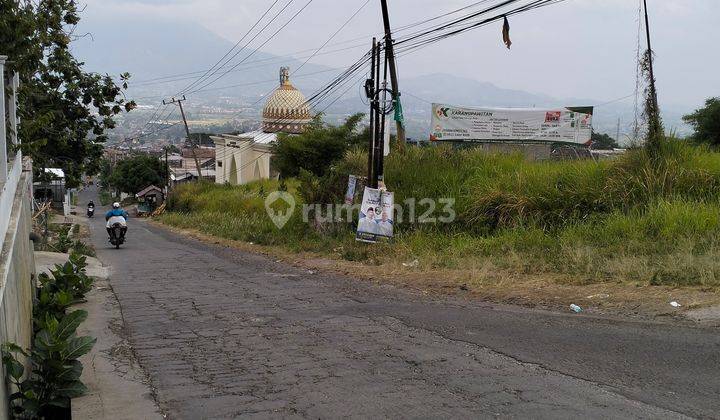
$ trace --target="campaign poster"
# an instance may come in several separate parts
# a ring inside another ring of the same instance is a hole
[[[394,217],[393,213],[394,205],[394,193],[371,188],[367,186],[364,190],[363,198],[360,210],[356,235],[356,240],[366,242],[376,242],[382,239],[388,239],[393,237],[394,223]]]
[[[593,107],[571,107],[551,109],[521,108],[484,108],[464,107],[442,104],[432,104],[432,120],[431,141],[512,141],[557,142],[589,145],[591,141]]]

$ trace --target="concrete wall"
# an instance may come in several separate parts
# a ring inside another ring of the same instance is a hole
[[[2,243],[0,254],[0,343],[13,342],[26,349],[30,348],[32,335],[32,309],[35,267],[33,245],[29,238],[32,227],[31,191],[32,183],[32,171],[23,171],[19,179],[10,214],[0,214],[2,218],[9,218],[8,228]],[[7,397],[10,392],[7,387],[0,386],[0,420],[8,419],[8,404]]]

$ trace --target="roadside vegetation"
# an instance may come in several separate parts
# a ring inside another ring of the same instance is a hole
[[[39,229],[38,239],[34,244],[34,251],[43,251],[63,253],[73,252],[80,255],[91,256],[95,257],[95,251],[92,246],[86,244],[85,242],[78,238],[80,233],[80,227],[77,223],[75,225],[59,223],[53,223],[48,225],[47,233],[44,234],[43,229]]]
[[[493,267],[507,272],[560,274],[578,284],[606,282],[635,282],[643,284],[720,286],[720,246],[716,238],[720,232],[720,153],[673,138],[662,141],[658,150],[636,149],[613,161],[567,161],[527,162],[521,155],[494,155],[475,149],[453,149],[448,146],[409,148],[403,152],[395,151],[386,159],[386,183],[407,216],[407,199],[452,197],[457,218],[451,223],[404,223],[396,226],[394,243],[368,245],[354,241],[352,222],[304,223],[299,208],[283,229],[278,229],[267,216],[264,199],[270,192],[285,188],[301,203],[341,203],[348,174],[363,175],[367,156],[358,148],[352,149],[320,175],[298,167],[298,177],[280,181],[264,181],[238,187],[199,183],[181,186],[171,195],[163,222],[177,227],[195,229],[219,237],[281,247],[293,251],[312,251],[369,264],[396,264],[417,259],[419,269],[454,269],[464,267]],[[426,210],[420,206],[415,213]]]
[[[25,419],[43,418],[47,419],[70,418],[70,400],[86,393],[86,388],[80,379],[83,368],[79,358],[91,350],[96,340],[92,337],[77,335],[76,330],[89,314],[84,310],[73,310],[73,306],[85,301],[85,295],[91,291],[93,280],[86,274],[87,256],[95,256],[95,249],[83,241],[80,224],[48,222],[53,214],[51,208],[46,205],[33,218],[34,250],[69,254],[65,263],[57,265],[47,273],[39,273],[36,284],[32,284],[35,292],[32,314],[33,335],[30,348],[26,349],[10,342],[0,345],[0,353],[5,370],[5,378],[11,393],[8,398],[8,411],[10,418]]]
[[[85,273],[86,257],[78,254],[71,254],[69,259],[64,265],[56,265],[49,275],[41,272],[38,279],[39,283],[37,298],[33,310],[34,337],[31,349],[24,349],[13,343],[6,343],[1,346],[2,362],[6,369],[7,380],[14,391],[9,397],[9,413],[12,418],[32,419],[37,418],[70,418],[70,399],[83,395],[87,389],[80,379],[83,367],[78,359],[92,349],[96,339],[88,336],[77,336],[76,331],[79,325],[87,318],[88,314],[86,310],[71,310],[72,306],[83,301],[86,293],[90,292],[93,280]]]

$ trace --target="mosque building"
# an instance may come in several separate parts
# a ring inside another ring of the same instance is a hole
[[[216,183],[243,184],[257,180],[270,178],[270,172],[271,144],[277,140],[278,133],[299,134],[304,131],[312,119],[309,107],[303,94],[289,82],[289,67],[281,67],[280,72],[280,82],[279,86],[268,99],[263,108],[261,129],[237,135],[224,134],[212,137],[216,147]]]

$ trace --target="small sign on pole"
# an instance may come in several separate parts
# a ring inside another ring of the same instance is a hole
[[[354,202],[354,198],[357,182],[357,177],[354,175],[349,175],[348,183],[344,201],[346,202],[344,203],[351,206]]]

